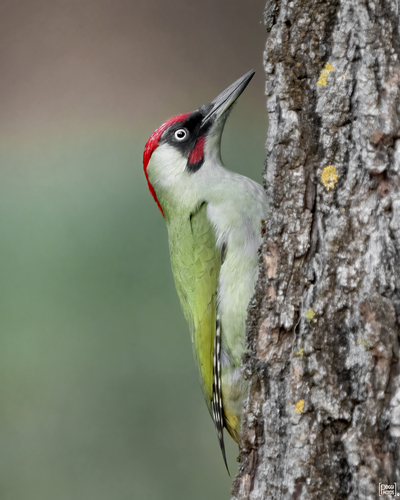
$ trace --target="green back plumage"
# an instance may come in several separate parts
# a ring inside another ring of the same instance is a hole
[[[195,359],[199,372],[202,389],[210,412],[213,393],[213,356],[215,337],[216,313],[216,301],[218,280],[221,264],[221,254],[216,245],[214,230],[207,216],[207,206],[204,202],[189,216],[175,217],[167,221],[172,269],[176,287],[184,314],[189,326]]]

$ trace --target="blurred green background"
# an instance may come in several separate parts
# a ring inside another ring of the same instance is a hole
[[[227,166],[261,182],[267,126],[263,92],[262,52],[265,36],[261,22],[263,2],[208,0],[200,3],[149,1],[98,0],[64,1],[1,1],[0,6],[0,67],[2,71],[0,141],[0,397],[0,500],[108,500],[229,499],[231,481],[224,468],[213,425],[203,401],[192,357],[190,339],[173,284],[164,221],[148,191],[141,164],[142,149],[150,133],[169,116],[194,109],[211,99],[253,66],[258,72],[228,120],[223,143],[223,157]],[[231,473],[235,472],[236,445],[227,437]]]

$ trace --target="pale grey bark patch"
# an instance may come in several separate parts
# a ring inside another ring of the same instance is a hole
[[[248,340],[249,351],[244,360],[243,372],[250,380],[249,396],[244,409],[239,473],[233,487],[233,499],[377,499],[379,483],[400,482],[400,372],[399,367],[400,291],[400,39],[397,0],[338,1],[268,0],[265,12],[267,40],[264,58],[269,122],[265,183],[271,205],[271,213],[265,227],[265,239],[260,258],[262,270],[254,299],[249,307]]]

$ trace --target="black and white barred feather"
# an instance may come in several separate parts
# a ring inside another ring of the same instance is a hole
[[[221,324],[219,319],[217,316],[216,323],[216,328],[213,361],[213,395],[211,404],[212,410],[212,414],[217,433],[218,438],[225,465],[229,474],[229,469],[227,463],[224,441],[223,430],[225,425],[222,399],[221,376]]]

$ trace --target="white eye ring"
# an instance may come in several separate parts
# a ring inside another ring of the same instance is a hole
[[[181,141],[185,140],[188,134],[187,130],[183,128],[176,130],[174,136],[176,140]]]

